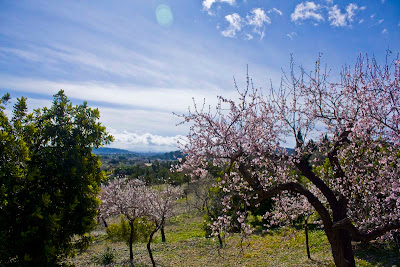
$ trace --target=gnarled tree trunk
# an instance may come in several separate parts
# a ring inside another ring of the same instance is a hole
[[[355,261],[352,247],[351,242],[351,237],[348,231],[344,230],[334,230],[329,234],[327,234],[331,247],[334,260],[336,266],[341,267],[355,267]]]

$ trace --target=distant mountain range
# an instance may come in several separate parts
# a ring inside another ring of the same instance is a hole
[[[127,150],[115,148],[106,148],[102,147],[97,149],[93,149],[93,153],[97,155],[129,155],[134,157],[138,157],[154,159],[169,160],[175,160],[183,157],[183,155],[181,151],[173,151],[165,153],[166,152],[145,152],[147,153],[139,152],[135,152]]]
[[[122,149],[114,148],[113,148],[99,147],[101,148],[93,149],[93,153],[98,155],[113,154],[137,154],[134,152]]]
[[[176,160],[176,159],[184,157],[183,153],[180,151],[173,151],[164,153],[162,152],[135,152],[122,149],[114,148],[106,148],[102,147],[97,149],[93,149],[93,153],[97,155],[108,155],[112,154],[123,155],[129,155],[139,157],[154,159],[169,160]],[[294,149],[290,148],[286,148],[289,154],[293,154],[294,153]]]

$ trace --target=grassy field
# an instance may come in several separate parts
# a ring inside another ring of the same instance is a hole
[[[218,241],[212,238],[204,238],[205,234],[202,229],[203,219],[199,214],[184,213],[169,220],[166,230],[167,243],[162,243],[159,235],[152,245],[154,257],[158,266],[199,266],[203,267],[214,266],[334,266],[329,245],[323,231],[319,230],[310,231],[310,244],[312,261],[308,259],[306,255],[304,232],[290,228],[282,230],[272,231],[264,235],[254,235],[244,241],[237,235],[233,235],[226,239],[225,246],[219,250]],[[129,266],[129,255],[128,246],[123,242],[110,242],[107,238],[103,227],[99,226],[97,230],[92,233],[95,237],[95,241],[90,245],[89,249],[79,254],[68,262],[80,266],[102,266],[101,257],[108,249],[114,256],[113,263],[107,266]],[[400,253],[398,248],[373,244],[367,246],[355,245],[355,249],[357,266],[400,266]],[[134,243],[134,258],[135,266],[152,266],[144,243]]]

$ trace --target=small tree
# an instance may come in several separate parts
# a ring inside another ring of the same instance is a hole
[[[206,216],[205,224],[205,228],[207,237],[209,237],[211,233],[216,236],[217,236],[219,244],[219,248],[223,248],[223,234],[222,229],[214,229],[215,231],[211,231],[210,223],[218,219],[218,216],[222,214],[224,207],[222,204],[223,194],[222,190],[216,185],[215,178],[209,177],[207,177],[192,184],[192,186],[187,188],[193,193],[195,197],[190,201],[187,201],[187,204],[193,209],[198,211]]]
[[[110,216],[123,215],[128,219],[130,230],[129,247],[131,264],[133,264],[133,247],[132,247],[134,240],[134,224],[135,220],[148,214],[146,206],[148,196],[146,187],[144,183],[137,179],[128,180],[127,178],[113,179],[109,184],[102,187],[102,191],[100,195],[101,202],[100,207],[100,214],[105,218]]]
[[[98,122],[99,116],[99,111],[88,107],[86,102],[78,106],[73,106],[61,89],[54,97],[53,105],[49,108],[37,109],[31,114],[27,113],[26,97],[18,98],[10,121],[4,111],[5,105],[10,98],[8,94],[3,97],[0,107],[0,258],[0,265],[14,264],[19,265],[34,265],[41,266],[58,264],[63,258],[72,254],[74,250],[72,239],[74,235],[84,236],[95,224],[98,202],[97,196],[104,174],[100,169],[100,162],[99,157],[92,154],[92,149],[112,141],[112,137],[106,133],[105,127]]]
[[[162,189],[149,189],[147,193],[147,215],[150,219],[154,221],[155,227],[151,233],[150,233],[147,245],[147,249],[153,266],[156,266],[152,253],[151,247],[151,243],[154,235],[157,231],[164,228],[167,219],[173,216],[174,208],[176,204],[176,200],[183,195],[183,190],[179,187],[175,187],[168,184],[165,184]],[[163,241],[165,243],[165,236]]]
[[[315,71],[308,75],[301,69],[300,75],[296,77],[292,63],[290,74],[286,74],[278,91],[273,89],[267,98],[258,90],[252,87],[248,78],[246,90],[239,92],[239,102],[221,97],[215,112],[200,110],[195,106],[195,111],[183,116],[184,121],[192,122],[187,144],[183,148],[183,153],[189,155],[181,168],[192,172],[193,176],[204,176],[210,163],[225,170],[222,186],[225,191],[240,196],[244,205],[262,201],[287,191],[304,196],[320,216],[325,233],[331,246],[334,261],[337,266],[355,266],[351,241],[367,242],[400,228],[400,62],[398,58],[381,66],[374,60],[360,58],[352,71],[348,66],[344,68],[339,83],[328,82],[329,74],[320,70],[320,60],[317,61]],[[290,153],[280,145],[290,135],[296,142],[295,153]],[[231,220],[230,216],[222,216],[218,223],[225,224]],[[239,218],[244,228],[245,212]],[[315,141],[311,142],[310,133]]]

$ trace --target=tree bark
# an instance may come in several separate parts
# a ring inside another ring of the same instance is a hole
[[[161,234],[162,242],[166,242],[166,239],[164,229],[164,225],[162,225],[160,229],[161,230]]]
[[[307,256],[310,260],[311,258],[309,244],[308,228],[308,223],[306,218],[305,220],[305,226],[304,224],[305,229],[306,243]]]
[[[335,264],[338,267],[355,267],[355,261],[352,247],[351,242],[351,237],[348,231],[344,230],[333,230],[331,234],[327,237],[330,243]]]
[[[130,230],[131,228],[129,241],[130,257],[130,261],[132,265],[133,262],[133,247],[132,247],[134,235],[133,220],[129,220]]]
[[[154,267],[156,266],[155,261],[152,254],[151,246],[151,242],[154,235],[158,230],[160,228],[156,223],[156,226],[154,230],[150,233],[149,239],[147,244],[147,248],[149,255],[150,258],[153,266]]]
[[[223,241],[220,234],[218,232],[218,235],[217,235],[220,247],[221,249],[223,246]]]
[[[105,228],[108,228],[108,225],[106,221],[102,216],[101,218],[102,220]]]

